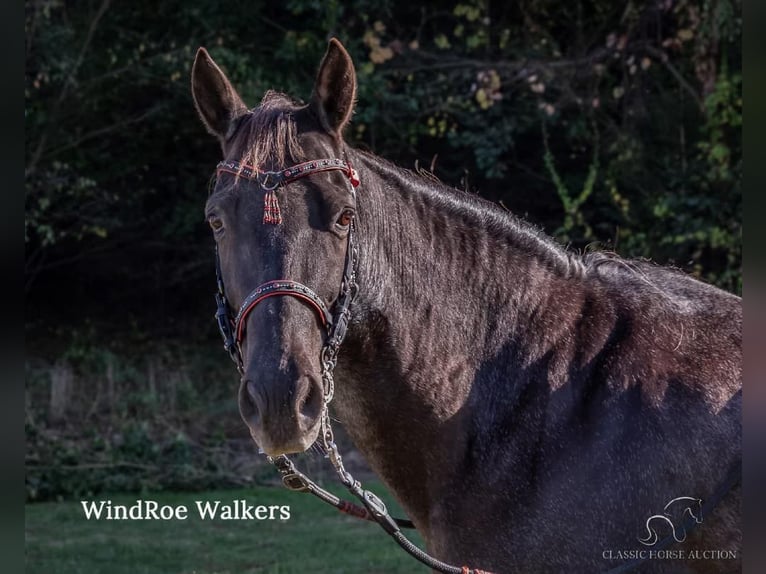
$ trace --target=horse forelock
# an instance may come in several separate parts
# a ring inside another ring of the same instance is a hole
[[[269,89],[264,95],[259,105],[241,118],[232,141],[233,156],[242,163],[262,169],[269,170],[282,169],[293,163],[297,163],[305,159],[298,137],[298,129],[294,114],[303,107],[286,95]]]

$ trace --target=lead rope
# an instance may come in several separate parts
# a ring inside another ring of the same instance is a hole
[[[364,507],[360,507],[341,499],[320,487],[297,469],[292,461],[285,455],[274,457],[267,456],[268,460],[273,463],[282,476],[283,483],[288,489],[300,492],[308,492],[343,512],[355,517],[376,522],[409,554],[422,563],[432,569],[447,574],[491,574],[490,572],[465,566],[459,567],[448,564],[429,555],[413,543],[401,532],[401,528],[414,528],[412,521],[394,518],[390,515],[384,502],[372,492],[362,488],[360,481],[356,480],[345,468],[334,437],[330,421],[328,407],[330,401],[325,401],[322,415],[321,430],[323,446],[342,484],[356,497],[361,501]],[[327,371],[328,376],[325,380],[332,386],[332,371]]]
[[[322,418],[322,440],[331,462],[344,486],[356,497],[362,502],[367,512],[406,552],[425,565],[434,570],[447,574],[490,574],[489,572],[464,566],[460,567],[454,566],[441,561],[431,556],[412,543],[401,531],[398,522],[390,516],[385,504],[379,497],[369,490],[363,489],[361,483],[352,476],[345,468],[333,435],[326,402]]]

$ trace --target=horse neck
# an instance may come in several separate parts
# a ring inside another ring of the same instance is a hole
[[[552,292],[579,290],[580,286],[573,278],[584,273],[583,264],[530,226],[487,202],[470,195],[424,179],[364,154],[358,154],[355,165],[361,164],[363,185],[359,192],[358,242],[360,246],[359,269],[359,302],[362,330],[369,336],[381,336],[380,322],[384,321],[389,339],[377,340],[395,354],[403,372],[416,372],[425,365],[438,365],[450,358],[487,357],[512,340],[521,353],[550,339],[547,332],[531,330],[532,324],[541,324],[547,316],[560,315],[560,306],[548,305]],[[468,390],[445,380],[441,390],[455,403],[460,403]],[[433,396],[433,400],[443,409],[445,396]]]
[[[527,330],[531,322],[545,322],[549,295],[567,283],[566,278],[578,270],[578,263],[523,223],[477,199],[403,171],[365,154],[350,152],[363,184],[358,191],[357,240],[359,247],[358,278],[359,288],[351,329],[340,358],[337,408],[339,417],[368,461],[416,518],[425,512],[426,501],[436,495],[428,484],[428,467],[445,468],[451,456],[458,456],[475,409],[470,408],[473,384],[480,367],[502,352],[522,358],[542,351],[544,341]]]

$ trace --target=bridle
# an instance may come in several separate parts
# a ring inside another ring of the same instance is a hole
[[[338,295],[330,308],[314,290],[303,284],[289,279],[270,280],[256,287],[245,297],[236,314],[232,315],[226,296],[217,246],[215,252],[216,281],[217,285],[215,318],[227,352],[236,365],[240,375],[244,375],[244,364],[241,347],[245,337],[246,319],[259,303],[270,297],[283,296],[293,297],[305,303],[316,312],[326,336],[320,357],[323,388],[323,406],[321,416],[321,445],[343,484],[363,503],[363,507],[342,499],[322,488],[295,467],[294,463],[285,455],[267,458],[281,474],[283,483],[288,489],[312,494],[346,514],[376,522],[408,553],[432,569],[449,574],[491,574],[482,570],[452,566],[432,557],[421,550],[406,538],[399,528],[415,528],[411,521],[392,517],[381,499],[361,485],[345,468],[333,435],[329,414],[329,405],[334,395],[334,371],[339,350],[347,332],[351,306],[358,289],[356,278],[358,251],[354,238],[355,226],[352,219],[348,233],[343,275]],[[353,197],[360,180],[350,163],[341,159],[333,158],[304,162],[279,171],[262,171],[255,167],[231,161],[222,161],[217,165],[216,175],[226,172],[247,180],[255,180],[264,192],[264,223],[278,224],[282,221],[275,190],[304,177],[333,170],[342,171],[347,177]]]

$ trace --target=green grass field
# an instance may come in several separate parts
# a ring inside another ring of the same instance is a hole
[[[87,520],[78,501],[27,504],[25,511],[26,573],[65,574],[217,574],[330,572],[335,573],[424,573],[428,570],[403,552],[379,526],[342,515],[312,496],[291,492],[279,487],[255,487],[251,489],[185,493],[163,493],[99,495],[92,500],[110,500],[115,504],[134,504],[137,499],[155,500],[160,504],[185,505],[190,509],[186,521]],[[202,520],[196,512],[195,500],[227,501],[244,498],[252,505],[290,505],[290,520]],[[401,515],[401,511],[384,492],[378,483],[370,488],[383,497],[393,514]],[[422,547],[422,540],[416,536],[412,539]],[[343,489],[332,488],[339,495]]]

